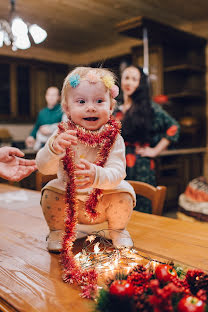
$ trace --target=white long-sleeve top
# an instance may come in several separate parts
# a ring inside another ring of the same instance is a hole
[[[126,192],[130,193],[135,201],[135,194],[133,189],[129,183],[124,180],[126,174],[125,147],[124,142],[122,137],[118,134],[115,142],[112,147],[107,160],[103,168],[94,164],[93,165],[95,168],[95,179],[92,187],[83,190],[77,190],[77,194],[80,200],[85,200],[87,195],[92,191],[92,188],[98,188],[104,191],[102,193]],[[58,190],[65,191],[67,180],[68,178],[66,172],[64,171],[62,159],[65,153],[57,155],[52,150],[51,145],[55,137],[56,133],[51,136],[51,137],[47,142],[45,146],[37,153],[36,160],[37,166],[39,171],[43,174],[48,175],[57,174],[57,179],[52,180],[47,184],[46,188],[54,188]],[[83,144],[78,141],[78,144],[72,147],[75,153],[75,162],[79,162],[79,158],[83,158],[91,163],[95,162],[98,151],[98,147],[90,147]]]

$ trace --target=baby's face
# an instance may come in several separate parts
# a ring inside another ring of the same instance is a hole
[[[91,83],[87,81],[83,80],[76,88],[71,88],[67,98],[67,105],[66,112],[71,118],[74,123],[83,127],[89,130],[96,130],[100,129],[103,125],[107,123],[109,119],[111,111],[110,108],[111,104],[109,90],[105,86],[101,80],[96,83]]]

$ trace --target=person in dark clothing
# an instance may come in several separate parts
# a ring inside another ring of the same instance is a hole
[[[114,113],[115,116],[122,121],[122,135],[124,139],[126,148],[127,175],[126,179],[140,181],[156,186],[155,165],[154,158],[156,157],[172,143],[177,142],[179,135],[179,125],[174,118],[173,118],[157,104],[151,101],[149,89],[148,77],[144,73],[142,68],[134,66],[128,66],[123,70],[121,77],[121,88],[123,92],[123,100],[121,105],[118,105]],[[142,212],[150,213],[152,212],[151,203],[148,199],[137,195],[137,204],[135,209]]]
[[[62,121],[62,117],[63,113],[60,104],[58,103],[60,99],[59,89],[56,87],[51,86],[47,89],[45,97],[47,103],[47,107],[43,108],[39,113],[35,124],[32,131],[31,130],[30,136],[28,136],[25,142],[26,146],[29,148],[34,148],[36,142],[39,147],[35,148],[36,149],[40,149],[38,148],[42,147],[42,143],[44,144],[49,136],[50,136],[55,129],[54,130],[54,125],[56,125],[60,122]],[[38,142],[35,141],[38,140]]]

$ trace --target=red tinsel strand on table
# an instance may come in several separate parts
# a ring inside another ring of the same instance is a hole
[[[84,298],[88,298],[89,299],[93,297],[97,290],[97,275],[96,271],[91,269],[91,270],[83,272],[82,279],[82,287],[81,285],[82,291],[82,295],[80,295]],[[95,282],[96,280],[96,284]]]
[[[76,235],[75,230],[77,222],[77,202],[75,194],[76,184],[75,186],[74,175],[75,166],[73,157],[74,157],[73,151],[69,148],[66,149],[66,154],[63,159],[64,168],[68,175],[69,181],[66,188],[66,206],[65,233],[63,238],[62,247],[62,263],[64,268],[63,273],[63,280],[68,283],[76,283],[84,287],[82,290],[82,296],[86,298],[92,298],[95,293],[97,285],[97,273],[92,270],[85,272],[80,267],[75,260],[72,252],[72,248]]]
[[[74,258],[72,251],[73,243],[76,237],[75,229],[77,224],[77,210],[76,187],[74,175],[75,167],[73,150],[70,147],[66,149],[66,153],[62,160],[63,160],[64,169],[67,173],[68,177],[68,181],[66,189],[66,205],[65,232],[62,244],[62,263],[64,268],[63,279],[65,282],[72,283],[76,282],[82,289],[82,297],[87,298],[91,298],[94,296],[97,289],[97,274],[95,270],[84,271],[77,263]],[[63,132],[69,129],[77,129],[77,137],[79,141],[86,145],[93,147],[100,146],[100,149],[97,156],[95,164],[103,167],[109,155],[111,149],[116,139],[117,135],[120,131],[120,123],[111,118],[108,123],[101,132],[98,131],[94,132],[78,127],[71,121],[59,124],[59,133]],[[90,218],[95,219],[97,216],[96,206],[99,198],[102,193],[101,189],[95,189],[89,196],[85,206],[86,211]]]

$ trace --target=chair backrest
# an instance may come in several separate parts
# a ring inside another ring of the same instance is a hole
[[[44,175],[38,171],[36,171],[36,190],[40,191],[45,184],[50,181],[57,178],[57,175]]]
[[[152,204],[152,214],[158,215],[162,215],[165,198],[166,194],[166,189],[168,189],[164,186],[159,186],[155,187],[149,184],[143,182],[127,180],[127,182],[131,184],[134,189],[136,194],[143,196],[151,200]]]

